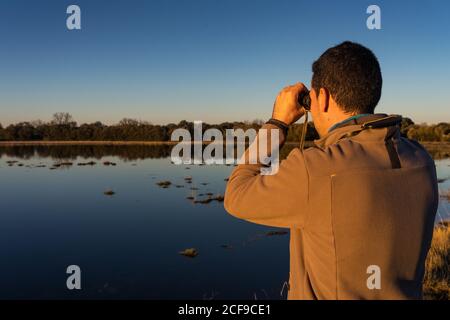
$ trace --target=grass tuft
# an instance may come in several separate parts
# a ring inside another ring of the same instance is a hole
[[[450,300],[450,222],[442,222],[434,229],[432,244],[427,257],[425,265],[426,268],[423,285],[423,291],[424,299],[431,300]]]

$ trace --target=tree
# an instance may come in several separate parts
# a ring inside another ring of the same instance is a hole
[[[135,119],[128,118],[124,118],[117,124],[120,126],[137,126],[139,125],[139,121]]]
[[[1,123],[0,124],[0,141],[2,141],[7,140],[6,133]]]
[[[186,129],[193,135],[194,123],[182,119],[178,124],[170,123],[166,125],[154,125],[149,122],[126,118],[122,119],[117,125],[105,125],[98,121],[93,123],[78,126],[69,113],[55,113],[51,122],[45,123],[39,120],[35,121],[12,124],[5,128],[0,123],[0,140],[44,140],[48,141],[55,140],[95,140],[99,141],[103,140],[116,141],[122,140],[129,141],[168,141],[175,129],[182,128]],[[450,123],[443,122],[433,125],[422,124],[416,125],[410,118],[404,118],[401,125],[402,136],[421,141],[445,141],[450,142]],[[259,130],[263,121],[231,122],[217,124],[202,123],[202,131],[212,128],[217,128],[225,135],[226,129],[241,129],[245,130],[252,129]],[[291,126],[288,132],[287,141],[299,142],[302,134],[303,124],[299,123]],[[319,138],[313,122],[308,122],[306,134],[306,140],[310,141]]]
[[[402,136],[406,137],[409,129],[414,125],[414,123],[410,118],[404,117],[402,119],[400,131]]]
[[[28,122],[23,122],[13,125],[9,125],[6,129],[6,135],[8,139],[15,140],[23,141],[28,140],[37,140],[41,138],[35,132],[35,128]]]
[[[58,125],[69,125],[73,123],[74,123],[72,115],[68,114],[70,113],[62,112],[58,112],[53,114],[53,118],[52,119],[51,124]]]

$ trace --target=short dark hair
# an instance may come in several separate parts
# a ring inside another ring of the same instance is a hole
[[[346,41],[325,51],[312,66],[313,75],[312,80],[312,86],[318,94],[321,87],[327,89],[333,98],[346,113],[373,113],[375,108],[381,96],[382,84],[382,76],[378,60],[371,50],[357,43]]]

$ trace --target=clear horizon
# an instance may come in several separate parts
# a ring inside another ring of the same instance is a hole
[[[69,112],[78,123],[101,122],[112,125],[124,118],[132,118],[158,124],[177,123],[182,120],[215,123],[269,118],[275,96],[284,86],[300,81],[310,86],[311,64],[327,48],[346,40],[358,42],[373,50],[380,62],[384,81],[382,98],[375,112],[404,115],[417,123],[450,122],[450,115],[446,97],[449,84],[450,64],[448,57],[450,41],[442,41],[450,29],[450,2],[437,0],[428,2],[376,1],[381,9],[382,30],[368,30],[366,25],[368,1],[348,1],[341,3],[326,1],[312,5],[305,1],[192,1],[74,1],[18,1],[0,1],[0,38],[6,49],[0,52],[0,123],[4,126],[13,123],[36,120],[48,121],[54,112]],[[82,12],[82,29],[70,31],[66,29],[66,8],[71,4],[79,5]]]
[[[123,119],[128,119],[146,122],[152,125],[162,125],[177,124],[183,121],[193,122],[196,121],[201,121],[208,124],[214,125],[223,123],[228,122],[244,122],[265,121],[269,119],[270,115],[264,119],[260,118],[250,119],[246,119],[228,120],[212,122],[199,119],[191,119],[193,120],[185,119],[181,119],[173,121],[163,122],[154,122],[146,119],[138,118],[125,117],[121,118],[116,121],[109,122],[103,121],[99,119],[91,121],[78,121],[74,116],[72,120],[77,123],[78,126],[84,124],[90,124],[94,123],[98,121],[107,126],[116,125]],[[35,121],[41,121],[45,123],[50,123],[53,117],[48,117],[44,119],[19,120],[21,121],[6,123],[2,123],[0,120],[0,124],[5,128],[9,125],[17,124],[23,122],[27,122],[31,123]],[[420,125],[424,124],[429,125],[436,125],[442,122],[447,123],[450,121],[428,122],[421,122],[411,118],[403,115],[405,118],[409,118],[416,124]],[[304,120],[303,116],[302,118],[294,124],[302,124]],[[311,114],[309,116],[308,123],[313,121]]]

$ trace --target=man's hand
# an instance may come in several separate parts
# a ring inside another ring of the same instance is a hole
[[[298,94],[307,88],[301,83],[297,83],[297,84],[290,86],[285,87],[279,94],[276,99],[274,105],[272,116],[275,119],[283,122],[288,125],[290,125],[295,122],[299,119],[305,114],[305,109],[298,104]]]

